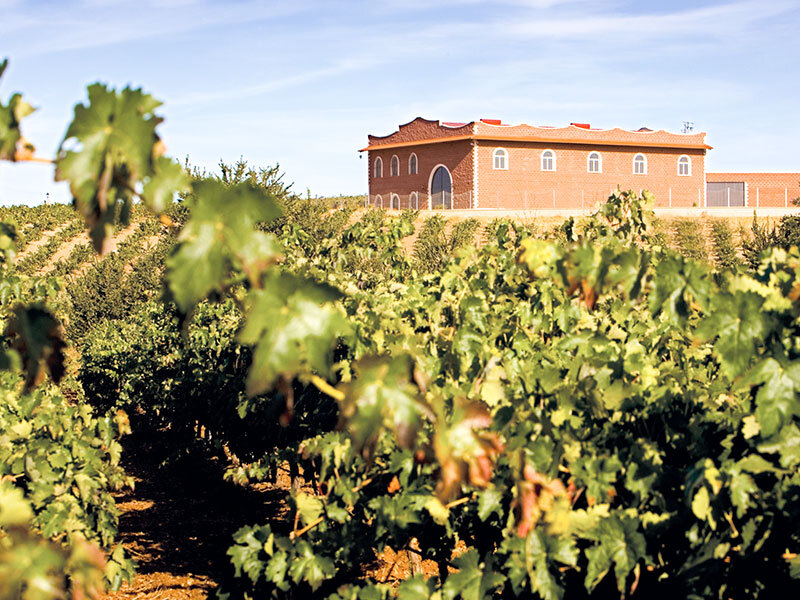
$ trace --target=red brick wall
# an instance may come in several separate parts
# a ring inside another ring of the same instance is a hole
[[[381,195],[384,208],[390,208],[390,198],[392,194],[398,194],[401,208],[416,208],[408,205],[413,191],[418,193],[419,209],[428,209],[429,184],[434,168],[440,164],[445,165],[451,173],[453,193],[453,208],[470,209],[473,169],[472,141],[466,140],[458,141],[382,150],[371,150],[367,153],[369,161],[369,190],[371,204],[379,203],[376,196]],[[390,176],[390,162],[393,155],[398,156],[400,169],[398,176]],[[377,157],[381,157],[383,162],[383,178],[374,178],[374,164]],[[417,155],[417,175],[409,175],[409,158],[412,152]]]
[[[770,207],[777,207],[792,206],[792,200],[800,196],[800,173],[707,173],[706,178],[707,182],[745,182],[747,186],[747,205],[753,207],[759,206]]]
[[[621,146],[589,146],[585,145],[523,142],[504,142],[502,146],[496,143],[480,141],[478,145],[478,207],[483,208],[532,209],[541,208],[589,208],[606,199],[612,190],[619,185],[622,189],[647,190],[655,194],[657,206],[670,206],[670,192],[673,206],[702,206],[704,194],[704,170],[705,154],[703,150],[678,150],[658,148],[639,149]],[[493,152],[499,146],[508,151],[508,170],[493,170]],[[541,152],[546,149],[554,150],[556,157],[556,172],[541,171]],[[600,152],[602,159],[602,173],[588,173],[587,158],[591,151]],[[633,175],[633,157],[640,151],[647,157],[647,175]],[[691,176],[677,176],[677,159],[685,153],[692,161]]]

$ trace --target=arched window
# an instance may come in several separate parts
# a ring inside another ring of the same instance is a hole
[[[399,176],[399,160],[397,156],[393,155],[390,162],[390,176]]]
[[[390,208],[393,209],[400,209],[400,199],[398,195],[396,194],[391,194],[390,199]]]
[[[602,173],[602,158],[599,152],[591,152],[588,156],[588,162],[587,169],[589,173]]]
[[[498,170],[508,170],[508,154],[506,150],[502,148],[497,148],[493,153],[493,169]]]
[[[377,157],[374,164],[374,177],[376,178],[380,178],[383,176],[383,172],[382,159],[379,157]]]
[[[555,152],[551,150],[544,150],[541,155],[541,171],[556,171],[556,159]]]
[[[686,155],[681,155],[678,160],[678,176],[691,176],[691,159]]]
[[[409,208],[412,208],[416,210],[419,208],[418,205],[418,196],[417,192],[412,192],[409,197]]]
[[[417,168],[417,157],[415,153],[412,153],[409,158],[408,171],[409,175],[416,175],[418,171]]]
[[[633,174],[647,174],[647,160],[644,154],[639,153],[634,156],[633,163]]]
[[[378,207],[383,208],[383,200],[381,195],[377,195],[375,198],[375,206]]]

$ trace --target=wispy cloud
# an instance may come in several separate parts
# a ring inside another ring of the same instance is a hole
[[[29,5],[12,10],[0,23],[0,34],[10,37],[19,49],[15,54],[21,57],[38,56],[60,52],[101,47],[140,40],[153,39],[208,28],[267,20],[296,14],[306,9],[305,3],[266,3],[253,0],[242,2],[179,1],[138,3],[127,0],[88,0],[89,10],[77,11],[66,2],[47,11],[32,11]]]
[[[516,18],[512,21],[494,22],[495,32],[508,35],[541,38],[559,38],[596,35],[624,35],[619,41],[629,42],[633,39],[663,37],[679,35],[730,35],[751,32],[755,23],[799,9],[796,2],[778,0],[769,2],[757,1],[736,2],[672,12],[651,12],[643,14],[594,14],[582,17],[571,16],[562,18],[524,19]]]
[[[335,62],[330,66],[305,71],[281,78],[277,78],[261,84],[238,87],[217,91],[193,93],[171,99],[170,106],[192,105],[231,99],[239,99],[267,94],[329,78],[366,69],[376,65],[382,62],[374,58],[354,58]]]

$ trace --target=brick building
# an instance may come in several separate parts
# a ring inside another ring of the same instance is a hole
[[[597,129],[577,122],[562,128],[503,124],[499,121],[485,119],[468,123],[446,123],[417,118],[388,136],[368,136],[369,144],[366,148],[369,166],[369,198],[371,204],[388,208],[493,208],[516,209],[559,208],[589,208],[603,200],[618,186],[624,189],[651,190],[660,206],[705,206],[705,154],[710,147],[704,143],[705,133],[680,134],[648,130]]]

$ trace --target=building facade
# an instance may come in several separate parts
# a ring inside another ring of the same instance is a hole
[[[445,123],[417,118],[388,136],[368,136],[369,145],[364,149],[369,160],[369,203],[382,208],[457,209],[497,208],[505,209],[590,208],[603,200],[616,188],[652,191],[659,206],[704,206],[706,201],[705,178],[705,156],[708,149],[704,133],[679,134],[648,130],[597,129],[578,122],[562,128],[504,124],[500,121],[485,119],[468,123]]]

